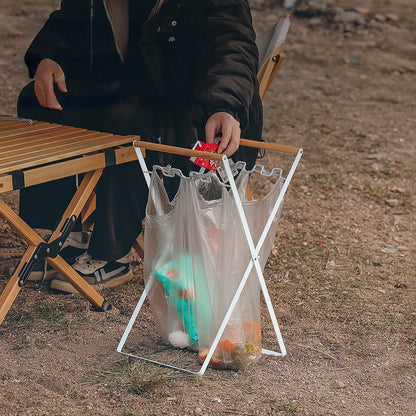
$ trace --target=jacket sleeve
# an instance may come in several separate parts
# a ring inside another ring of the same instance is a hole
[[[198,19],[194,21],[196,68],[195,96],[200,103],[207,118],[212,114],[219,111],[225,111],[234,116],[240,123],[242,130],[247,125],[249,116],[249,107],[257,87],[258,51],[255,42],[255,33],[253,29],[250,9],[246,0],[209,0],[208,10]]]
[[[42,59],[48,58],[52,59],[61,65],[65,73],[69,71],[73,68],[81,64],[88,65],[88,53],[84,54],[88,49],[89,29],[90,5],[90,1],[70,0],[62,0],[60,9],[51,13],[48,20],[38,34],[34,38],[25,55],[25,62],[28,68],[30,77],[33,78],[38,65]]]

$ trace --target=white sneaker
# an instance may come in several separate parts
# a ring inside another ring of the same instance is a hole
[[[105,261],[92,258],[89,254],[85,253],[77,258],[75,262],[72,266],[78,273],[82,277],[92,286],[99,285],[102,287],[116,287],[132,279],[133,277],[133,273],[130,267],[131,256],[129,251],[127,255],[115,261]],[[50,288],[69,293],[79,293],[69,282],[67,282],[63,277],[59,276],[52,280]]]

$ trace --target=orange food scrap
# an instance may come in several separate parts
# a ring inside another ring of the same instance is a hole
[[[256,343],[260,342],[261,340],[261,330],[260,326],[257,322],[251,321],[244,321],[243,324],[243,328],[245,340],[249,342]]]
[[[235,343],[233,343],[228,337],[227,339],[220,341],[216,350],[216,352],[225,353],[230,353],[230,354],[235,352],[235,347],[236,349]]]
[[[213,357],[210,360],[210,364],[215,365],[217,365],[221,363],[221,360],[217,359]],[[204,362],[207,356],[207,351],[203,351],[203,352],[199,354],[199,358]]]

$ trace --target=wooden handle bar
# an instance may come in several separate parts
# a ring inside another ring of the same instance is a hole
[[[175,154],[192,157],[196,157],[213,160],[220,161],[222,160],[222,155],[217,153],[207,152],[172,146],[137,140],[133,141],[134,146],[145,149],[162,152]],[[297,154],[300,149],[296,147],[263,142],[245,139],[240,139],[240,144],[243,146],[288,153]]]
[[[286,145],[282,145],[271,143],[257,141],[240,138],[240,145],[247,147],[252,147],[262,149],[275,151],[294,154],[297,154],[300,149],[299,147],[290,146]]]
[[[222,155],[217,153],[207,152],[194,150],[186,148],[160,144],[138,140],[133,141],[133,145],[137,147],[155,151],[180,155],[192,157],[199,157],[205,159],[220,161],[222,160]]]

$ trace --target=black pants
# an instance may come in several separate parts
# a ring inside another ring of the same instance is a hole
[[[96,187],[97,202],[94,217],[94,228],[88,252],[95,258],[111,261],[123,257],[131,248],[136,238],[141,232],[148,192],[138,161],[106,168]],[[22,90],[18,100],[18,116],[37,120],[122,135],[139,134],[143,137],[153,137],[150,109],[143,107],[135,97],[101,96],[76,97],[56,91],[58,100],[63,107],[62,111],[46,109],[40,106],[35,95],[32,82]],[[54,229],[76,190],[75,177],[70,177],[20,190],[20,216],[31,226],[35,228]],[[154,159],[157,155],[147,152],[147,159]],[[148,166],[154,165],[151,160],[147,160]]]

